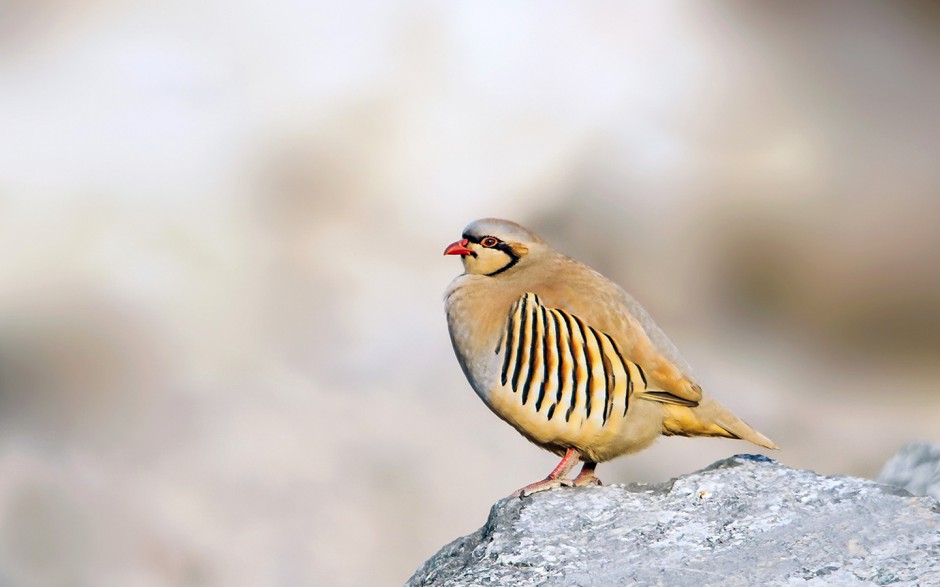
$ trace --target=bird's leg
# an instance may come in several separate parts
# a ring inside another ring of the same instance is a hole
[[[573,449],[569,448],[559,464],[555,468],[545,479],[528,485],[514,492],[510,497],[524,497],[538,492],[547,490],[562,486],[572,486],[572,481],[565,478],[579,457],[578,453]]]
[[[577,487],[592,486],[599,486],[603,484],[600,479],[595,476],[595,469],[598,463],[591,461],[585,461],[581,470],[577,477],[573,481],[573,485]]]

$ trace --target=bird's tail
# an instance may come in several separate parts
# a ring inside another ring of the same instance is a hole
[[[754,429],[716,401],[710,398],[706,398],[697,407],[692,407],[670,404],[663,404],[665,415],[663,426],[663,435],[723,437],[746,440],[759,446],[770,449],[775,449],[779,448],[773,441]]]

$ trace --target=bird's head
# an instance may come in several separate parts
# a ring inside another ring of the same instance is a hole
[[[525,264],[527,258],[544,246],[544,242],[536,235],[527,229],[511,221],[491,218],[474,221],[463,230],[462,239],[451,244],[444,251],[444,255],[460,255],[463,262],[466,273],[493,276],[503,274]]]

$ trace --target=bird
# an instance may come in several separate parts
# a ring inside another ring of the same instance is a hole
[[[536,445],[562,458],[546,478],[524,486],[511,495],[522,497],[561,487],[602,485],[595,472],[597,464],[648,448],[659,436],[714,437],[742,439],[769,450],[779,448],[773,441],[754,429],[704,392],[679,352],[647,312],[632,296],[602,274],[559,252],[532,231],[510,220],[486,218],[469,223],[459,240],[445,247],[444,255],[460,256],[465,271],[453,279],[445,291],[444,304],[449,334],[458,363],[474,391],[495,414]],[[576,478],[567,477],[578,461],[583,464]]]

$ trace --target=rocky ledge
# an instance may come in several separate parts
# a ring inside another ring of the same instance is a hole
[[[560,489],[527,497],[502,499],[493,506],[488,521],[479,531],[450,543],[419,568],[407,586],[602,586],[625,585],[708,586],[798,585],[831,586],[891,585],[895,586],[940,585],[940,504],[931,497],[914,497],[902,489],[854,477],[829,477],[787,467],[763,456],[739,455],[663,484]]]

